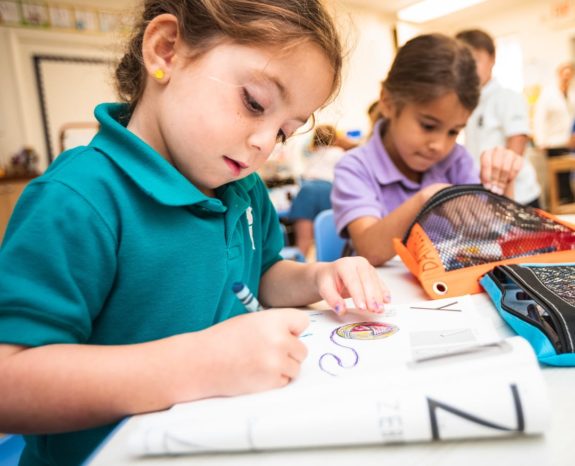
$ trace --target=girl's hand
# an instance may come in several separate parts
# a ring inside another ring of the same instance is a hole
[[[283,386],[287,384],[298,375],[301,364],[307,355],[307,348],[299,338],[300,333],[309,325],[309,319],[305,312],[294,309],[273,309],[238,316],[224,321],[195,334],[201,338],[203,343],[202,354],[187,354],[186,358],[204,358],[209,362],[206,373],[194,374],[192,378],[202,378],[205,384],[209,384],[214,396],[230,396],[266,390]],[[177,337],[183,339],[194,334],[184,334]]]
[[[390,303],[390,293],[381,280],[375,268],[363,257],[348,257],[327,263],[318,263],[318,270],[316,276],[316,284],[320,295],[338,315],[343,315],[347,310],[344,299],[352,297],[356,308],[376,313],[382,313],[384,309],[384,303]]]
[[[523,163],[523,157],[511,150],[500,147],[496,147],[485,151],[481,154],[480,171],[480,179],[485,188],[497,194],[513,197],[513,182],[521,168]]]

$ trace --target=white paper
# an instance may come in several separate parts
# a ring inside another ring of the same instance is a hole
[[[490,320],[475,310],[469,296],[393,307],[380,317],[352,314],[340,319],[331,312],[310,312],[311,325],[301,336],[310,351],[298,379],[282,389],[230,398],[217,398],[176,405],[168,411],[137,416],[128,422],[136,424],[130,439],[130,451],[136,455],[182,454],[342,445],[378,444],[542,433],[548,424],[550,409],[543,378],[531,346],[519,336],[500,341]]]

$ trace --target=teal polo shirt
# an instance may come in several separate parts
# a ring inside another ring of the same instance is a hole
[[[139,343],[206,328],[245,311],[231,290],[233,281],[244,281],[257,295],[261,276],[281,258],[279,254],[283,241],[276,214],[261,179],[255,174],[218,188],[216,199],[204,195],[159,154],[121,124],[128,108],[121,104],[102,104],[94,111],[102,127],[89,146],[75,148],[60,155],[43,175],[29,184],[15,208],[0,251],[0,341],[33,347],[56,343],[72,343],[110,345]],[[114,425],[84,431],[54,435],[28,436],[22,464],[49,464],[61,466],[78,464],[94,449]]]

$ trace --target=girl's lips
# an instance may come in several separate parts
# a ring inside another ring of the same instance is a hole
[[[242,169],[244,169],[248,167],[249,166],[243,163],[232,159],[224,155],[224,159],[226,163],[232,172],[233,176],[239,176],[240,173]]]
[[[240,161],[234,161],[243,169],[248,168],[248,165]]]

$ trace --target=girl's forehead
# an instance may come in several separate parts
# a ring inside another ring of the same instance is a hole
[[[316,87],[316,93],[323,93],[326,101],[331,93],[335,77],[333,69],[330,65],[327,57],[321,48],[310,41],[299,43],[289,47],[277,46],[254,46],[228,42],[223,42],[217,45],[207,52],[202,66],[206,66],[216,79],[227,81],[231,84],[240,85],[252,83],[273,87],[285,101],[291,100],[294,96],[310,86]]]
[[[453,125],[458,126],[464,126],[469,118],[471,112],[464,107],[456,93],[453,90],[432,99],[422,102],[408,102],[402,108],[420,116],[430,117],[439,121],[448,122]]]
[[[281,47],[276,45],[268,46],[244,44],[228,41],[221,41],[213,46],[200,56],[200,62],[208,63],[213,66],[219,66],[225,68],[231,68],[246,72],[254,79],[260,79],[265,80],[279,72],[285,72],[285,69],[293,67],[293,62],[305,62],[312,59],[312,55],[306,52],[311,46],[289,47],[290,48]]]

